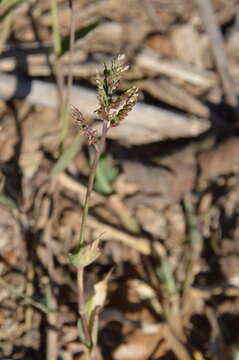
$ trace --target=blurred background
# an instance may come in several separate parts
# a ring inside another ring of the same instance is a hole
[[[101,256],[85,270],[86,297],[91,298],[94,287],[113,268],[107,291],[107,300],[100,316],[97,360],[239,360],[239,140],[238,136],[239,38],[239,0],[71,0],[0,0],[0,359],[75,360],[88,358],[78,337],[76,273],[68,258],[78,242],[83,204],[93,153],[70,114],[71,104],[78,108],[93,128],[99,128],[100,122],[94,111],[98,108],[95,77],[102,69],[102,64],[123,53],[130,67],[121,80],[120,91],[136,85],[139,89],[139,102],[122,124],[108,132],[107,144],[97,170],[86,235],[89,242],[101,237]]]

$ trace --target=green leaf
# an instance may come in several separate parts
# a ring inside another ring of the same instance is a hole
[[[15,1],[2,12],[0,16],[0,21],[3,21],[7,16],[11,14],[13,10],[14,10],[19,6],[27,0],[17,0]],[[2,6],[5,5],[6,2],[3,2]]]
[[[97,192],[107,195],[111,194],[113,190],[112,186],[112,182],[116,179],[117,173],[113,167],[108,163],[106,157],[102,156],[100,160],[96,171],[96,177],[95,181],[94,188]]]
[[[76,41],[85,37],[87,34],[98,26],[100,22],[98,21],[97,21],[75,31],[75,41]],[[64,55],[68,50],[69,52],[70,44],[70,36],[66,36],[61,39],[61,53],[58,55],[60,56]]]
[[[88,320],[89,320],[93,310],[93,298],[91,298],[86,302],[85,307],[85,315],[87,319]]]
[[[93,242],[89,244],[85,244],[81,246],[79,250],[74,254],[70,254],[69,257],[70,263],[77,267],[85,267],[89,265],[95,261],[99,256],[100,254],[99,243],[100,239],[98,239]]]
[[[70,146],[65,150],[57,161],[52,170],[52,174],[54,175],[59,173],[65,170],[74,158],[77,153],[79,150],[82,144],[82,134],[79,132],[76,136],[74,140]]]
[[[84,330],[83,323],[81,319],[80,318],[77,322],[77,324],[78,334],[81,342],[88,348],[92,347],[90,346],[92,345],[88,343],[86,338]]]
[[[95,347],[97,345],[99,329],[99,317],[97,309],[96,308],[95,313],[91,320],[91,333],[92,343],[92,347]]]
[[[0,204],[6,206],[10,208],[17,208],[17,206],[15,202],[9,197],[5,195],[1,194],[0,195]]]
[[[172,271],[171,267],[166,257],[161,257],[161,266],[156,270],[157,274],[162,282],[165,286],[168,292],[169,296],[175,296],[177,293],[177,289],[174,277]]]
[[[193,245],[198,245],[202,244],[203,240],[198,224],[198,222],[194,206],[191,199],[190,195],[186,196],[185,195],[184,202],[185,214],[188,230],[188,234],[189,242]]]

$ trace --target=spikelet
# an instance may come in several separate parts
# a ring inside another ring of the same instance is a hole
[[[99,75],[96,79],[97,90],[98,96],[99,108],[95,111],[99,117],[103,120],[108,120],[111,126],[116,126],[127,116],[129,112],[134,106],[137,100],[138,96],[138,90],[135,86],[126,91],[121,95],[115,95],[119,87],[121,78],[123,72],[127,70],[129,67],[122,64],[121,62],[124,58],[124,55],[119,55],[118,57],[112,60],[111,66],[108,67],[105,62],[104,64],[103,79]]]
[[[80,111],[79,110],[79,109],[72,105],[71,106],[71,115],[74,120],[79,127],[81,132],[87,137],[89,144],[96,144],[97,140],[97,131],[95,130],[91,130],[88,123],[87,122]]]

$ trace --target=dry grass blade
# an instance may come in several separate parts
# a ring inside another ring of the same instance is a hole
[[[216,20],[212,5],[210,0],[196,0],[201,14],[202,19],[205,25],[207,33],[209,37],[213,52],[216,64],[222,83],[223,87],[227,100],[228,104],[232,106],[232,107],[236,107],[238,103],[237,98],[236,90],[231,75],[229,71],[229,66],[226,55],[223,42],[223,38],[220,30]]]
[[[47,314],[53,310],[49,308],[43,304],[39,302],[38,302],[31,298],[21,293],[12,286],[7,283],[4,279],[0,277],[0,285],[6,288],[9,292],[13,294],[17,297],[24,299],[26,302],[27,303],[33,306],[43,312]]]
[[[72,143],[63,153],[59,158],[55,164],[52,170],[52,174],[55,175],[63,171],[67,168],[74,158],[77,153],[80,149],[82,145],[82,135],[79,133],[78,133]]]

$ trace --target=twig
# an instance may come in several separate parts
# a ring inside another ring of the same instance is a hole
[[[209,118],[209,108],[184,89],[183,87],[172,83],[172,81],[165,79],[160,79],[155,81],[155,80],[141,80],[136,82],[136,85],[140,88],[147,91],[151,94],[156,98],[167,103],[168,104],[188,112],[204,118]]]
[[[104,233],[104,240],[112,241],[116,241],[120,242],[144,255],[149,255],[151,252],[151,247],[150,240],[146,238],[142,237],[134,236],[120,230],[110,225],[102,223],[92,216],[88,216],[88,221],[89,227],[95,230],[97,235],[100,236],[100,234]]]
[[[139,54],[136,59],[136,64],[140,67],[148,71],[152,72],[156,74],[161,74],[177,78],[202,88],[208,88],[213,86],[217,83],[217,79],[214,73],[210,71],[203,70],[194,66],[190,65],[177,61],[168,61],[160,59],[155,52],[147,50],[149,51],[144,51]]]
[[[134,110],[130,113],[124,126],[115,128],[110,131],[107,136],[113,139],[122,140],[130,144],[144,144],[170,138],[186,137],[196,136],[209,129],[209,122],[202,119],[192,118],[154,106],[143,103],[138,103]],[[56,86],[54,84],[45,82],[38,80],[33,80],[26,78],[19,78],[13,75],[9,75],[0,73],[0,99],[10,100],[14,98],[21,99],[32,104],[37,104],[54,108],[58,107],[58,98]],[[72,86],[70,103],[78,107],[80,100],[82,112],[88,116],[92,116],[92,108],[96,108],[96,102],[94,92],[81,86]],[[145,120],[147,117],[147,123]]]
[[[74,179],[67,174],[63,172],[56,175],[56,179],[61,185],[78,194],[79,196],[79,200],[82,206],[83,206],[85,200],[86,192],[87,190],[85,186]],[[91,203],[93,203],[93,205],[96,205],[105,203],[106,199],[105,197],[99,194],[94,191],[92,191],[91,198]]]
[[[212,5],[210,0],[196,0],[200,13],[205,25],[206,29],[212,48],[218,72],[221,78],[222,84],[226,97],[228,104],[232,106],[232,107],[236,107],[238,103],[237,100],[236,89],[229,71],[229,67],[227,58],[225,52],[222,35],[216,20]]]

